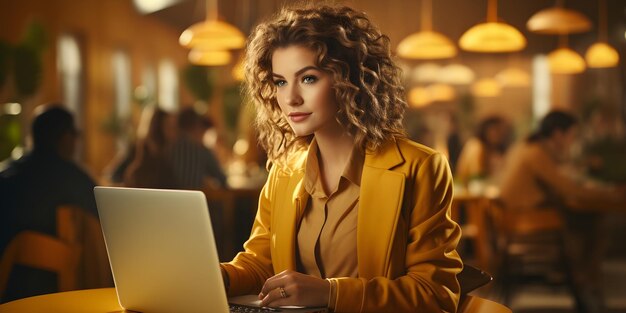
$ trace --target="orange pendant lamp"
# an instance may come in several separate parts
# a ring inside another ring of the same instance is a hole
[[[245,42],[245,38],[242,32],[234,26],[225,22],[218,20],[218,7],[217,0],[207,0],[206,5],[207,12],[205,21],[192,25],[183,32],[179,38],[179,43],[184,47],[192,49],[189,55],[190,62],[201,65],[223,65],[230,63],[230,54],[227,50],[244,48]],[[227,58],[225,54],[229,54]]]
[[[616,49],[607,43],[607,13],[606,0],[599,0],[599,26],[598,31],[599,41],[590,46],[586,52],[585,57],[588,67],[593,68],[605,68],[616,67],[619,63],[619,55]]]
[[[567,35],[562,35],[560,38],[560,47],[548,54],[548,60],[550,71],[555,74],[577,74],[585,71],[586,67],[584,59],[575,51],[569,48],[567,44]]]
[[[524,49],[527,43],[526,39],[521,32],[512,26],[502,22],[498,22],[497,11],[497,0],[488,0],[487,15],[487,22],[478,24],[466,31],[461,37],[459,41],[460,47],[465,50],[475,52],[489,53],[496,52],[509,52],[518,51]]]
[[[410,35],[402,40],[397,47],[398,56],[409,59],[441,59],[454,57],[457,53],[457,49],[453,42],[444,35],[432,30],[432,0],[422,0],[421,31]]]
[[[526,25],[529,31],[540,34],[557,35],[586,32],[590,30],[592,26],[591,21],[583,14],[577,11],[565,8],[564,7],[564,0],[557,0],[556,6],[545,9],[538,12],[531,16]]]

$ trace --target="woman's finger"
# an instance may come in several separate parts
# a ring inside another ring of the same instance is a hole
[[[260,305],[263,307],[276,307],[289,304],[289,295],[286,289],[282,287],[278,287],[269,291],[265,297],[262,300]]]
[[[259,299],[263,299],[270,291],[279,287],[285,287],[286,283],[286,278],[290,273],[292,271],[284,271],[280,273],[267,279],[263,286],[261,291],[259,295]]]

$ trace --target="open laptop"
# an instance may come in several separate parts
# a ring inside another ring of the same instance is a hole
[[[120,306],[128,310],[151,313],[166,312],[213,312],[217,313],[236,312],[255,312],[254,306],[258,312],[321,312],[324,308],[282,308],[278,309],[260,308],[256,295],[232,298],[230,307],[226,294],[219,266],[219,261],[206,199],[203,193],[198,191],[167,190],[103,187],[95,187],[95,197]]]

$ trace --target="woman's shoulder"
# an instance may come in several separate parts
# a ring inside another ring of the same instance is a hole
[[[399,150],[403,156],[410,156],[414,158],[423,159],[428,158],[434,155],[440,155],[440,153],[432,148],[420,143],[411,140],[407,138],[400,138],[396,140],[396,144]]]

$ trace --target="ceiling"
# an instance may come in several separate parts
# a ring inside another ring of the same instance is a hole
[[[408,35],[419,30],[421,0],[353,0],[351,1],[333,1],[347,4],[355,8],[365,11],[391,40],[392,48],[396,47],[399,41]],[[457,42],[464,31],[477,23],[485,21],[487,0],[433,0],[433,28]],[[514,26],[528,38],[528,46],[522,53],[526,54],[547,53],[557,46],[557,37],[530,33],[525,26],[527,20],[537,11],[556,5],[554,0],[499,0],[498,5],[498,15],[500,19]],[[257,23],[279,9],[283,4],[293,2],[284,0],[218,0],[220,17],[228,22],[237,26],[246,33]],[[176,4],[162,10],[150,14],[181,32],[190,25],[205,19],[205,0],[178,0]],[[582,54],[589,45],[597,40],[598,10],[598,1],[590,0],[566,0],[565,7],[580,11],[592,20],[594,27],[592,31],[582,34],[571,35],[569,39],[570,46]],[[606,0],[609,13],[609,42],[623,52],[626,50],[626,0]],[[463,52],[461,56],[470,57],[476,53]]]

